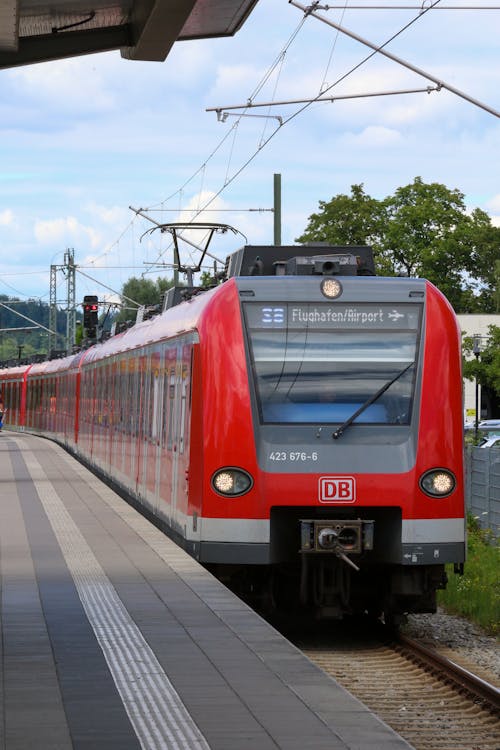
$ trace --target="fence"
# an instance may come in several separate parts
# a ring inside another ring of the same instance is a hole
[[[496,448],[481,448],[468,446],[466,450],[465,462],[466,472],[466,506],[473,516],[477,518],[481,528],[492,530],[494,538],[498,540],[500,536],[500,450]]]

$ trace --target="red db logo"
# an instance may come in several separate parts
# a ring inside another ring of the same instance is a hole
[[[346,476],[330,476],[328,477],[321,477],[319,481],[319,502],[324,503],[354,503],[356,499],[355,485],[355,481],[354,477]]]

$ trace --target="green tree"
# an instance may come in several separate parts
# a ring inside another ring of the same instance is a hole
[[[30,299],[25,300],[1,294],[0,299],[0,332],[4,329],[0,337],[0,360],[17,359],[19,355],[19,347],[21,347],[22,357],[28,357],[34,353],[47,353],[47,335],[45,330],[41,328],[26,329],[26,327],[39,323],[45,327],[49,326],[49,305],[39,300]],[[61,341],[66,334],[66,312],[58,309],[56,315],[56,329],[61,335]],[[7,333],[6,329],[12,329]],[[13,329],[19,329],[18,333]]]
[[[397,273],[427,278],[441,289],[456,309],[462,307],[462,294],[467,285],[463,275],[469,270],[471,249],[468,239],[472,235],[467,231],[470,220],[466,213],[463,194],[438,183],[425,184],[419,176],[411,184],[397,189],[394,195],[385,199],[388,215],[388,220],[385,230],[383,254]]]
[[[75,343],[78,347],[79,346],[81,345],[84,337],[84,332],[83,325],[81,321],[80,321],[76,323],[75,334]]]
[[[477,208],[471,215],[467,214],[463,193],[439,183],[426,184],[417,176],[411,184],[397,189],[394,194],[379,201],[365,194],[362,185],[352,185],[350,197],[342,194],[331,199],[328,203],[320,202],[320,212],[311,215],[304,234],[297,240],[301,242],[320,240],[335,244],[372,244],[377,271],[381,275],[407,275],[427,278],[442,290],[458,312],[493,312],[500,301],[498,266],[500,262],[500,229],[492,226],[490,216]]]
[[[174,281],[164,278],[158,278],[154,281],[142,278],[131,277],[123,286],[121,293],[123,304],[123,308],[116,318],[117,321],[131,320],[135,319],[137,307],[132,304],[131,300],[139,305],[160,305],[163,293],[173,285]]]
[[[467,312],[488,313],[500,313],[500,228],[492,226],[490,217],[480,209],[476,209],[471,216],[469,245],[471,249],[470,262],[470,275],[479,281],[482,293],[478,296],[472,296]]]
[[[351,186],[351,195],[340,194],[332,198],[329,202],[319,201],[320,212],[311,215],[305,231],[296,241],[302,243],[323,241],[331,244],[372,245],[375,251],[379,245],[382,232],[387,220],[385,204],[365,194],[363,184]]]

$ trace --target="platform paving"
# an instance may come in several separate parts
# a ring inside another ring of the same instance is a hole
[[[0,513],[1,647],[0,747],[9,750],[89,750],[142,748],[164,750],[408,750],[411,746],[320,669],[177,546],[58,445],[42,438],[3,430],[0,440]]]

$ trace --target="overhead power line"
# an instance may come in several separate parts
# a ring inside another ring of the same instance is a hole
[[[258,147],[224,183],[204,205],[199,212],[200,213],[206,209],[253,161],[264,147],[273,139],[280,129],[292,121],[306,110],[323,94],[331,90],[340,83],[345,80],[357,70],[367,63],[376,53],[380,49],[386,46],[414,24],[418,22],[430,8],[440,2],[440,0],[434,0],[433,5],[425,7],[421,12],[402,27],[399,31],[394,34],[382,45],[367,55],[329,86],[314,99],[309,101],[309,100],[289,116],[264,140],[260,143]],[[306,10],[303,21],[310,14],[311,10],[310,8]],[[230,129],[226,137],[240,121],[239,118],[235,124]],[[248,103],[252,103],[252,97],[250,97]]]
[[[384,48],[388,42],[381,46],[374,44],[355,33],[318,14],[317,10],[328,9],[328,6],[321,6],[317,1],[310,6],[304,6],[294,0],[289,0],[289,3],[301,10],[306,14],[313,17],[366,46],[372,49],[376,53],[380,54],[425,78],[465,100],[495,116],[500,118],[500,112],[440,79],[415,66],[403,59],[389,52]],[[426,11],[430,10],[435,6],[429,6]]]
[[[56,331],[52,330],[23,314],[11,308],[7,305],[1,302],[0,301],[0,306],[6,309],[24,319],[30,322],[35,324],[35,327],[43,329],[53,335],[57,335]]]
[[[392,5],[347,5],[349,6],[343,5],[327,5],[323,6],[323,9],[328,10],[345,10],[346,8],[349,10],[417,10],[422,11],[427,9],[422,4],[418,5],[400,5],[396,6]],[[500,9],[500,6],[479,6],[473,5],[469,6],[455,5],[440,5],[429,9],[434,10],[496,10]]]
[[[221,194],[245,169],[256,157],[265,146],[271,141],[281,128],[303,112],[313,103],[319,99],[330,100],[324,96],[326,92],[330,91],[341,82],[345,80],[374,56],[377,52],[393,58],[396,62],[405,63],[381,50],[389,44],[412,25],[417,22],[430,10],[440,9],[459,10],[496,10],[499,6],[443,6],[439,5],[440,0],[436,0],[432,3],[424,2],[418,5],[380,6],[355,6],[344,4],[338,6],[339,10],[362,8],[408,9],[413,8],[419,13],[380,46],[373,45],[358,37],[359,42],[366,43],[373,51],[365,56],[362,60],[320,93],[315,99],[308,100],[281,123],[266,139],[261,141],[257,149],[235,170],[231,176],[226,175],[224,183],[219,189],[214,190],[212,196],[203,206],[196,209],[175,209],[180,213],[184,211],[193,211],[197,216],[208,208]],[[187,185],[201,173],[204,175],[208,162],[215,156],[231,136],[240,121],[239,116],[237,121],[232,125],[202,164],[177,190],[157,204],[150,205],[146,210],[150,211],[155,210],[164,211],[175,210],[164,208],[165,204],[177,195],[182,195]],[[314,11],[320,8],[318,3],[307,8],[296,3],[290,3],[304,10],[304,16],[297,28],[288,41],[286,47],[278,56],[262,81],[258,84],[247,101],[246,106],[260,106],[253,101],[255,96],[259,93],[271,74],[282,61],[287,48],[295,38],[305,21],[308,15],[316,15]],[[101,257],[109,253],[114,246],[118,244],[125,232],[135,223],[133,219],[120,237]],[[443,88],[459,95],[463,94],[447,85]],[[437,89],[425,89],[430,91],[438,90],[443,82],[436,80]],[[336,26],[320,16],[316,17],[335,28]],[[485,106],[490,113],[499,117],[499,113]],[[323,6],[324,9],[336,9],[338,5]],[[483,107],[481,103],[469,98],[470,101],[478,106]],[[339,27],[338,32],[346,33],[345,28]],[[159,252],[158,261],[166,251]],[[332,97],[331,101],[341,97]],[[424,73],[416,69],[416,73]],[[434,79],[429,76],[429,81]],[[212,108],[216,110],[222,108]]]

